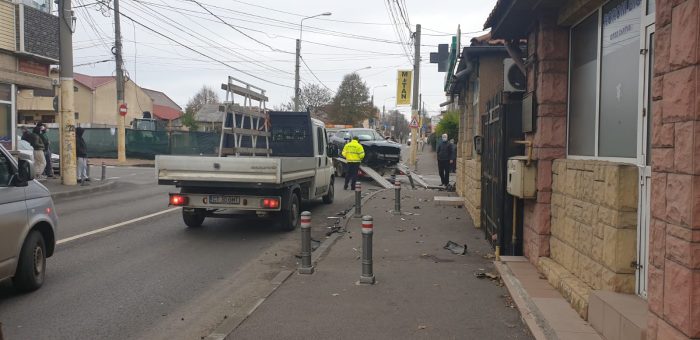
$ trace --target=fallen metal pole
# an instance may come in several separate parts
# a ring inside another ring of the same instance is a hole
[[[301,213],[301,262],[300,266],[298,270],[299,274],[314,274],[314,268],[311,259],[311,214],[308,210]]]
[[[395,191],[395,205],[394,214],[396,215],[400,215],[401,213],[401,201],[400,203],[401,197],[401,185],[399,181],[396,181],[394,185]]]
[[[362,191],[360,182],[356,182],[355,193],[355,212],[354,217],[362,217],[361,206],[361,191]]]
[[[372,249],[373,227],[373,218],[370,216],[364,216],[362,219],[362,273],[360,279],[360,283],[365,284],[375,284],[375,277],[373,271]]]

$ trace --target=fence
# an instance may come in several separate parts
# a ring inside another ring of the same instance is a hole
[[[145,159],[154,159],[156,155],[214,155],[218,154],[220,134],[215,132],[157,131],[149,131],[126,129],[126,154],[128,158]],[[90,157],[103,158],[117,158],[117,134],[115,129],[107,128],[86,128],[83,136],[88,147],[88,153]],[[58,129],[50,129],[47,133],[51,145],[58,145]],[[53,148],[55,153],[58,148]]]

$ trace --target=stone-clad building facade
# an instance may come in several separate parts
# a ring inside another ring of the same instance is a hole
[[[511,50],[510,58],[522,59],[527,78],[527,95],[533,98],[534,129],[524,132],[524,138],[532,143],[537,193],[535,198],[523,200],[523,252],[583,317],[594,323],[602,319],[599,301],[603,291],[635,296],[648,312],[646,327],[640,331],[648,339],[700,339],[700,122],[700,0],[569,0],[565,1],[499,0],[485,24],[494,39],[502,39],[508,46],[527,38],[527,52],[519,55]],[[469,183],[474,166],[462,150],[458,190],[465,196],[470,215],[480,207],[471,205]],[[469,119],[467,115],[461,128],[468,134]],[[596,328],[604,336],[610,338],[607,330]],[[463,142],[463,150],[473,146]],[[490,76],[481,72],[481,79]]]

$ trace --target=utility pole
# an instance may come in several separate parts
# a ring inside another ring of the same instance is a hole
[[[420,98],[419,100],[420,82],[420,69],[421,25],[417,23],[414,35],[414,41],[415,45],[414,50],[414,73],[413,86],[412,119],[414,118],[418,119]],[[410,161],[415,170],[417,166],[417,140],[418,128],[411,128],[411,138]]]
[[[115,41],[114,54],[115,54],[116,66],[117,108],[117,128],[118,162],[122,163],[126,162],[125,143],[125,123],[126,115],[119,114],[121,109],[125,103],[124,96],[124,81],[122,52],[119,5],[119,0],[114,0]]]
[[[294,99],[294,111],[297,112],[299,111],[300,79],[300,55],[301,43],[301,39],[296,39],[296,56],[295,77],[295,81],[294,92],[295,90]]]
[[[59,19],[60,26],[59,30],[60,62],[59,78],[60,84],[60,149],[61,177],[63,185],[77,185],[76,159],[76,151],[74,103],[73,55],[72,37],[73,29],[71,25],[73,21],[73,13],[71,5],[71,0],[59,0]]]

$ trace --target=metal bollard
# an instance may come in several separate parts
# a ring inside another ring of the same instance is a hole
[[[311,213],[307,211],[301,212],[301,264],[298,270],[299,274],[314,274],[314,268],[311,262],[311,252],[312,254],[311,245]]]
[[[102,162],[101,167],[101,181],[105,181],[106,179],[106,166],[104,162]]]
[[[361,198],[362,200],[361,193],[361,183],[357,181],[355,189],[355,212],[354,217],[362,217],[361,208]]]
[[[86,162],[86,173],[89,180],[90,177],[90,166],[89,162]]]
[[[401,215],[401,201],[400,203],[401,197],[401,185],[399,181],[396,181],[394,185],[395,191],[395,204],[394,215]]]
[[[394,184],[395,184],[397,180],[396,181],[396,176],[397,175],[393,174],[391,176],[391,183]]]
[[[362,273],[360,279],[360,283],[365,284],[375,284],[375,277],[373,273],[372,247],[373,227],[373,218],[370,216],[363,216],[362,221]]]

